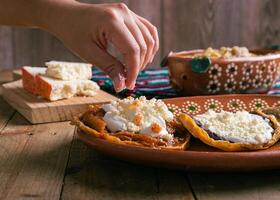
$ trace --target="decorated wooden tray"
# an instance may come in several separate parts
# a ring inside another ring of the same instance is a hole
[[[80,131],[77,131],[80,140],[89,146],[103,153],[123,160],[127,160],[136,163],[155,166],[200,171],[239,171],[262,170],[280,168],[280,145],[278,143],[266,150],[238,152],[225,152],[206,145],[196,139],[192,138],[190,146],[187,150],[183,151],[162,150],[126,145],[114,144],[102,139],[98,139]],[[167,104],[170,110],[176,115],[182,112],[192,115],[202,113],[210,109],[217,111],[224,110],[234,112],[241,110],[253,111],[257,108],[264,109],[270,107],[280,106],[280,97],[276,96],[260,95],[222,95],[218,96],[210,96],[188,97],[169,99],[164,100]]]

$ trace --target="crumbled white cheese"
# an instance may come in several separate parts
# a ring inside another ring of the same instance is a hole
[[[125,130],[137,133],[146,134],[155,137],[167,140],[169,142],[173,142],[173,135],[168,133],[166,129],[166,121],[170,121],[173,120],[173,115],[168,109],[166,105],[163,101],[154,99],[148,100],[144,96],[135,99],[130,97],[122,100],[114,101],[108,104],[102,105],[105,112],[104,119],[110,131],[115,132]]]
[[[195,116],[194,119],[201,123],[203,129],[208,130],[223,139],[229,141],[238,143],[253,144],[260,144],[268,142],[272,137],[273,131],[274,131],[270,124],[268,119],[265,119],[261,116],[244,111],[239,111],[235,113],[223,111],[219,113],[210,110],[203,114]]]
[[[61,99],[65,99],[70,98],[74,96],[95,96],[97,91],[99,90],[99,86],[94,82],[90,80],[80,80],[66,81],[56,80],[46,77],[44,77],[44,81],[45,80],[52,84],[52,91],[50,95],[50,99],[51,101],[55,101]]]
[[[236,46],[232,47],[222,47],[219,49],[214,49],[210,47],[205,50],[205,51],[200,53],[194,54],[194,57],[201,57],[218,58],[226,58],[224,59],[230,58],[247,57],[249,57],[256,56],[256,55],[250,52],[246,47],[241,47]]]

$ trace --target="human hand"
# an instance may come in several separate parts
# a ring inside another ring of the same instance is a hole
[[[159,47],[159,42],[157,30],[150,22],[130,11],[124,3],[108,4],[85,4],[74,1],[70,1],[69,6],[62,5],[58,12],[59,16],[50,21],[51,23],[47,26],[47,30],[51,32],[55,35],[71,50],[77,55],[86,61],[100,67],[106,73],[111,77],[114,83],[115,90],[118,92],[125,88],[134,89],[136,79],[138,74],[146,65],[152,61]],[[107,46],[110,41],[123,56],[123,62],[121,62],[107,52]]]

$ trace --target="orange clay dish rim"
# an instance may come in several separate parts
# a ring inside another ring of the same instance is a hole
[[[76,132],[80,140],[91,147],[96,147],[94,148],[101,149],[105,145],[109,145],[109,147],[118,151],[124,151],[120,148],[125,148],[126,151],[130,151],[134,152],[137,151],[145,153],[160,153],[160,155],[172,156],[173,155],[185,157],[191,157],[198,160],[205,159],[214,159],[218,161],[221,158],[227,159],[229,160],[238,158],[238,159],[242,158],[247,159],[253,158],[252,159],[268,157],[271,159],[275,157],[278,159],[280,154],[280,150],[275,150],[269,151],[265,150],[243,151],[226,151],[220,150],[215,148],[210,151],[208,150],[199,151],[191,149],[192,150],[188,149],[176,151],[167,149],[158,149],[141,146],[130,145],[126,144],[121,144],[110,142],[110,141],[94,137],[95,136],[90,136],[82,131],[76,127]],[[87,138],[90,137],[90,139]]]
[[[186,129],[188,129],[192,136],[198,139],[205,144],[218,149],[225,151],[239,152],[242,151],[252,151],[268,149],[274,145],[279,141],[280,137],[280,125],[276,118],[272,115],[268,115],[264,114],[261,110],[256,110],[255,113],[260,116],[269,119],[269,120],[272,124],[272,126],[274,130],[272,138],[267,142],[266,143],[258,144],[253,144],[237,143],[239,142],[233,143],[226,140],[217,140],[210,137],[207,131],[200,127],[191,116],[188,115],[183,113],[180,114],[179,118],[182,123]]]
[[[209,58],[215,63],[223,63],[238,62],[242,62],[267,61],[271,60],[280,59],[280,51],[278,50],[270,50],[268,51],[273,54],[268,55],[261,55],[248,57],[244,57],[226,58]],[[185,61],[190,61],[194,58],[189,57],[185,57],[185,56],[194,54],[199,53],[201,53],[205,51],[204,49],[196,49],[198,50],[193,50],[177,52],[170,52],[167,57],[169,59],[175,59],[177,60],[187,62]],[[257,51],[262,51],[262,49],[258,49],[260,50],[251,50],[248,52]],[[263,49],[264,52],[267,49]]]
[[[186,151],[189,147],[191,138],[191,134],[182,125],[182,128],[184,128],[186,134],[184,142],[180,143],[179,147],[175,146],[151,147],[144,146],[140,144],[136,144],[132,142],[130,143],[126,143],[130,141],[122,141],[118,138],[116,136],[112,135],[109,133],[101,133],[83,123],[80,118],[82,117],[85,112],[75,117],[74,118],[71,122],[71,124],[76,126],[76,132],[77,132],[80,139],[86,143],[88,143],[88,141],[83,139],[85,137],[90,137],[90,140],[101,140],[106,142],[106,143],[123,146],[153,150],[166,151],[170,151],[174,152],[181,151]],[[137,134],[132,132],[131,132],[133,134]],[[103,104],[99,104],[99,106],[101,105]],[[89,131],[85,131],[85,129],[87,130]]]
[[[185,149],[180,149],[162,148],[157,148],[149,147],[138,145],[129,144],[123,143],[118,143],[110,141],[105,139],[99,138],[87,133],[79,128],[77,126],[76,129],[76,133],[77,133],[80,140],[87,144],[92,144],[92,142],[96,142],[105,143],[109,145],[121,147],[124,147],[128,149],[135,150],[145,150],[149,151],[168,152],[172,153],[185,152],[191,152],[189,149],[190,142],[191,138],[191,134],[188,135],[188,141]],[[84,138],[89,138],[90,136],[90,139],[86,139]],[[194,152],[196,151],[191,151]]]

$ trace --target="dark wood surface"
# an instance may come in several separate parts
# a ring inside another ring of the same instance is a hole
[[[238,45],[247,46],[251,48],[258,48],[270,46],[274,44],[280,44],[280,11],[280,0],[178,0],[123,0],[133,11],[145,17],[158,27],[161,43],[160,50],[150,67],[158,67],[161,58],[170,51],[179,51],[188,49],[203,48],[210,46],[216,47]],[[55,38],[49,34],[39,30],[18,28],[0,27],[0,68],[12,68],[19,67],[23,65],[30,65],[37,66],[42,65],[47,60],[55,59],[60,60],[76,61],[80,60],[71,53]],[[120,0],[84,0],[84,2],[97,3],[101,3],[120,2]]]
[[[136,199],[185,200],[274,200],[278,200],[280,193],[280,170],[260,172],[232,173],[203,173],[171,170],[132,164],[103,155],[87,147],[78,140],[74,132],[74,127],[67,122],[53,123],[34,125],[29,124],[21,115],[13,110],[0,96],[0,200],[22,199],[27,200],[37,199],[48,200],[67,200],[106,199],[110,200],[117,199]]]

